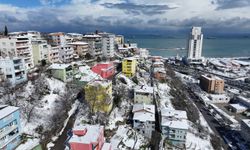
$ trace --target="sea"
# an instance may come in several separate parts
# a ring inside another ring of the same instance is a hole
[[[187,49],[186,51],[188,41],[187,38],[179,38],[159,37],[155,37],[145,36],[147,37],[139,36],[140,37],[132,36],[134,37],[130,37],[126,38],[126,42],[135,43],[137,43],[139,48],[147,48],[152,56],[174,57],[175,56],[179,55],[180,56],[186,56],[187,52]],[[211,37],[213,38],[204,38],[203,41],[203,48],[202,55],[205,57],[215,57],[213,58],[222,57],[250,57],[250,39],[249,37],[245,38],[231,38],[233,37],[228,38],[222,37],[224,38],[217,38]]]

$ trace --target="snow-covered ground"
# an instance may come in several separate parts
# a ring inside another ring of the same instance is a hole
[[[158,86],[158,93],[160,97],[160,108],[165,108],[174,109],[172,104],[171,101],[172,96],[169,94],[171,88],[169,87],[167,83],[159,83]]]
[[[39,145],[40,139],[36,138],[32,139],[28,139],[26,143],[25,141],[25,143],[18,146],[15,150],[30,150],[34,148],[38,145]]]

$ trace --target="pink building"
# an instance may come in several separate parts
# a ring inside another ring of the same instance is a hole
[[[111,77],[115,74],[115,68],[113,62],[109,62],[111,63],[101,63],[97,64],[94,66],[93,66],[91,70],[96,73],[100,75],[102,78],[107,79]]]
[[[73,131],[73,135],[69,140],[70,149],[73,150],[112,150],[111,146],[112,145],[108,143],[104,143],[104,128],[103,126],[95,125],[87,125],[83,126],[79,126],[74,128]]]

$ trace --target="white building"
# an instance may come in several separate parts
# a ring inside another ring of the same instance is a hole
[[[0,71],[2,72],[4,79],[5,80],[9,80],[13,86],[14,85],[19,84],[26,81],[27,79],[27,71],[26,71],[24,59],[18,58],[3,58],[5,59],[0,59]]]
[[[141,104],[145,103],[146,104],[153,104],[153,99],[154,91],[153,87],[148,87],[150,86],[141,85],[143,86],[136,86],[134,89],[134,103],[138,103]]]
[[[238,104],[230,104],[229,107],[230,110],[235,113],[242,113],[248,109],[247,107],[241,104],[237,103]]]
[[[55,33],[51,33],[48,35],[49,37],[48,41],[50,45],[57,46],[61,46],[65,45],[67,41],[66,42],[66,38],[65,33],[61,32],[57,32]]]
[[[115,45],[115,35],[110,33],[98,33],[102,38],[102,56],[106,58],[110,58],[114,57]]]
[[[228,103],[230,101],[230,97],[225,94],[209,94],[208,98],[212,101],[209,102],[214,103]]]
[[[201,27],[192,27],[192,30],[190,34],[188,45],[188,50],[187,59],[188,63],[193,64],[199,64],[203,63],[204,59],[202,56],[202,51],[203,39],[203,35],[201,29]]]
[[[101,58],[102,56],[102,37],[100,35],[94,34],[87,34],[83,36],[83,41],[88,43],[89,45],[89,54],[96,58],[99,57]]]
[[[249,137],[250,133],[250,119],[242,119],[241,122],[241,134],[244,139],[248,142],[250,142],[250,135]]]
[[[16,41],[18,41],[14,38],[4,37],[6,38],[0,38],[0,57],[2,58],[11,57],[15,57],[16,55]]]
[[[73,57],[74,51],[73,47],[70,45],[64,45],[59,46],[59,57],[60,61],[65,62],[63,63],[68,63],[73,61]]]
[[[152,135],[152,131],[156,130],[155,129],[155,107],[154,105],[138,104],[134,104],[132,112],[133,112],[133,126],[135,129],[146,137],[150,139]]]
[[[242,96],[238,96],[237,98],[238,102],[244,105],[249,108],[250,108],[250,99]]]
[[[163,108],[161,111],[161,126],[162,134],[174,144],[180,146],[184,146],[184,145],[186,141],[186,137],[188,129],[187,113],[185,111],[175,110]]]
[[[51,49],[49,51],[49,55],[48,59],[50,63],[56,63],[60,62],[59,56],[59,52],[60,48],[59,46],[55,46],[51,47]]]
[[[149,54],[149,51],[148,50],[144,48],[140,48],[139,50],[139,54],[141,58],[148,58]]]

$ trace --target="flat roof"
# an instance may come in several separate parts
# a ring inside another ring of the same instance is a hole
[[[180,129],[187,130],[188,130],[189,125],[188,124],[187,120],[186,119],[180,120],[170,120],[165,118],[163,119],[162,120],[161,126],[162,124],[162,126],[166,126],[170,128]]]
[[[81,126],[77,126],[73,128],[73,131],[81,130],[82,131],[86,130],[87,131],[85,135],[82,136],[78,136],[74,134],[73,135],[69,141],[69,142],[84,143],[86,144],[93,143],[97,142],[98,139],[101,131],[103,130],[103,126],[95,125],[79,125]]]
[[[4,105],[0,105],[0,119],[1,119],[11,114],[19,109],[18,107]]]
[[[237,110],[245,110],[249,109],[245,106],[238,103],[236,104],[231,104],[229,105]]]
[[[132,112],[134,113],[135,112],[143,111],[147,111],[147,112],[155,114],[155,105],[150,105],[146,104],[142,103],[144,104],[135,104],[134,103],[133,108]]]
[[[210,75],[206,74],[207,75],[203,75],[201,76],[209,80],[216,80],[214,79],[219,80],[224,80],[220,78],[219,77],[214,75]]]
[[[166,108],[162,108],[164,109],[161,109],[161,113],[162,117],[172,117],[180,119],[187,119],[187,115],[186,111],[179,110],[175,110]]]
[[[250,119],[242,119],[242,123],[243,121],[248,127],[249,129],[250,127]]]
[[[68,43],[68,45],[88,45],[88,43],[79,41],[78,42]]]
[[[154,88],[149,86],[142,85],[140,86],[136,86],[134,89],[135,92],[142,93],[149,93],[153,94],[154,90]]]
[[[70,66],[70,64],[52,64],[51,67],[50,65],[48,69],[64,69]]]

